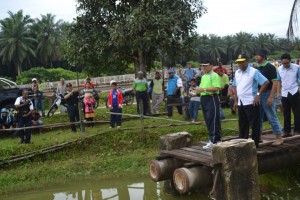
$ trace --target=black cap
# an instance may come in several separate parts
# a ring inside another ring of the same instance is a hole
[[[255,55],[258,55],[266,57],[267,55],[267,51],[263,49],[258,49],[255,51]]]
[[[245,53],[241,53],[241,55],[240,53],[236,61],[237,62],[243,62],[249,59],[247,55]]]
[[[73,85],[71,83],[67,83],[66,86],[67,87],[71,87]]]

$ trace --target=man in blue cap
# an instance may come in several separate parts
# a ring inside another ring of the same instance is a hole
[[[143,113],[144,115],[148,115],[148,83],[146,79],[145,77],[144,79],[144,75],[143,71],[138,71],[137,77],[133,82],[133,90],[136,96],[137,107],[137,111],[140,115],[139,104],[142,103],[143,105]]]
[[[261,73],[263,75],[268,79],[269,83],[269,84],[266,89],[261,93],[256,94],[261,97],[260,98],[260,130],[262,133],[262,128],[264,120],[264,115],[266,115],[269,122],[270,122],[272,129],[273,132],[276,136],[276,143],[273,143],[273,145],[278,145],[282,144],[283,141],[281,137],[282,132],[282,128],[280,124],[279,120],[276,114],[275,106],[274,101],[274,96],[278,86],[279,81],[278,81],[276,68],[266,60],[267,58],[267,51],[263,49],[258,49],[255,53],[255,57],[259,66],[258,65],[258,69]]]
[[[175,70],[172,68],[171,67],[168,71],[169,79],[168,77],[167,88],[167,96],[173,98],[171,97],[176,97],[180,98],[181,94],[181,89],[183,85],[182,82],[181,78],[179,76],[175,75]],[[173,108],[172,106],[168,106],[167,108],[168,112],[168,116],[171,117],[173,114]],[[178,112],[181,116],[182,114],[182,106],[177,106]]]

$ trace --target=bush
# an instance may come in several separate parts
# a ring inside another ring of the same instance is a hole
[[[17,76],[17,81],[16,79],[17,84],[26,84],[31,83],[32,78],[38,78],[36,79],[43,81],[41,82],[50,81],[57,81],[62,77],[66,79],[66,80],[77,79],[77,73],[69,70],[67,70],[60,68],[56,68],[46,69],[42,67],[35,67],[37,68],[33,68],[27,71],[24,71],[21,75]],[[86,76],[86,74],[82,73],[78,73],[80,79],[87,77]]]

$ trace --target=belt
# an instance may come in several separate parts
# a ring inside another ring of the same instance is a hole
[[[77,106],[79,104],[66,104],[69,106]]]
[[[211,97],[215,95],[219,95],[217,94],[213,93],[215,94],[211,94],[201,95],[201,97],[206,97],[210,96]]]

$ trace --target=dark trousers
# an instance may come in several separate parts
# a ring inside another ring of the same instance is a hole
[[[206,125],[208,129],[210,141],[213,143],[216,143],[221,140],[221,126],[220,117],[219,102],[219,98],[217,94],[213,94],[215,95],[209,95],[201,96],[201,105]]]
[[[246,105],[245,106],[241,103],[240,107],[239,105],[238,107],[239,125],[239,138],[248,139],[249,135],[249,128],[251,125],[252,133],[252,141],[253,139],[256,146],[257,147],[258,147],[260,135],[260,106]]]
[[[31,139],[32,130],[30,129],[24,129],[26,130],[21,130],[19,133],[20,139],[20,143],[26,142],[24,143],[30,143]],[[20,117],[18,121],[18,128],[20,128],[29,127],[30,125],[30,121],[29,117],[23,118],[24,117]]]
[[[167,106],[167,114],[170,118],[173,114],[173,106]],[[182,106],[176,106],[179,114],[182,115],[183,111],[182,110]],[[176,98],[176,97],[180,98],[180,95],[169,95],[168,97],[172,98]],[[167,103],[168,105],[168,102]]]
[[[136,94],[137,110],[138,113],[141,114],[139,108],[140,110],[139,104],[141,104],[142,102],[143,106],[143,113],[145,116],[148,112],[148,95],[146,91],[137,91]]]
[[[92,117],[88,118],[86,118],[86,121],[90,123],[87,124],[88,127],[94,127],[94,123],[92,123],[94,120],[94,118]]]
[[[224,88],[224,89],[221,90],[221,95],[219,96],[226,97],[227,97],[228,91],[228,87],[229,87],[227,84]]]
[[[81,119],[79,119],[79,114],[78,105],[76,104],[72,105],[68,105],[67,109],[69,118],[71,123],[76,121],[75,120],[76,118],[77,122]],[[71,124],[72,131],[75,132],[76,132],[76,124]]]
[[[110,114],[110,126],[113,127],[114,127],[116,123],[117,126],[121,126],[122,120],[122,115],[118,115]],[[117,113],[122,113],[122,108],[119,108],[118,105],[115,105],[111,110],[110,108],[110,112]]]
[[[298,92],[293,95],[289,93],[287,97],[282,97],[282,101],[284,118],[284,132],[286,133],[290,133],[291,131],[291,110],[293,111],[294,117],[294,132],[300,132],[300,103],[299,94]]]

